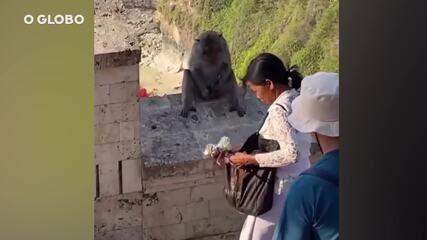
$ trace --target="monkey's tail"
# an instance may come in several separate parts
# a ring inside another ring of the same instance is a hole
[[[241,84],[242,92],[242,97],[244,98],[245,97],[247,92],[247,87],[248,89],[246,82],[244,81],[242,81],[242,86]]]
[[[246,112],[247,108],[247,107],[245,103],[245,98],[247,94],[247,90],[248,88],[245,81],[242,81],[242,82],[241,86],[238,87],[240,91],[239,91],[241,95],[239,97],[239,101],[241,101],[241,105]]]

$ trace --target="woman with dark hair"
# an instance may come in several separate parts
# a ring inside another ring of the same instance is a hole
[[[300,86],[303,77],[297,70],[295,66],[288,69],[280,59],[271,53],[262,53],[252,60],[248,68],[246,75],[243,80],[250,89],[256,94],[257,98],[270,106],[262,126],[259,132],[260,139],[259,144],[260,151],[255,154],[250,154],[238,152],[231,156],[230,160],[235,166],[239,166],[255,164],[261,167],[271,167],[276,168],[275,190],[273,198],[273,204],[272,209],[265,213],[257,216],[248,216],[242,229],[240,236],[240,240],[271,240],[274,232],[275,226],[279,219],[285,200],[287,188],[292,181],[302,172],[310,166],[309,158],[310,152],[311,139],[309,135],[297,132],[288,122],[287,118],[291,111],[291,103],[299,94],[297,90]],[[261,146],[262,144],[270,146]]]

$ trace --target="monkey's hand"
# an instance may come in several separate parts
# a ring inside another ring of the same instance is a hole
[[[192,107],[191,108],[187,110],[188,109],[182,109],[182,112],[181,110],[180,116],[185,117],[183,118],[187,118],[189,114],[187,114],[191,111],[195,112],[197,111],[196,108]]]
[[[194,69],[192,73],[193,77],[192,80],[193,78],[194,83],[198,89],[199,92],[202,98],[207,99],[209,98],[210,94],[209,90],[205,83],[203,74],[202,74],[200,69],[196,68],[197,69]]]
[[[235,107],[231,107],[229,110],[230,112],[237,111],[239,117],[243,117],[246,113],[245,110],[244,110],[240,108],[239,109]]]
[[[210,90],[209,92],[208,88],[204,87],[205,88],[200,89],[201,93],[201,95],[204,99],[208,99],[210,96]]]
[[[180,114],[180,116],[184,117],[185,118],[189,117],[188,116],[188,112],[190,111],[182,110]]]
[[[241,117],[242,117],[247,113],[243,110],[238,110],[237,112],[240,118]]]

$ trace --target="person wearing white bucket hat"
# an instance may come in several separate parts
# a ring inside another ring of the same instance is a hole
[[[304,133],[312,133],[315,137],[323,154],[320,160],[310,168],[302,173],[290,187],[280,220],[276,228],[273,238],[275,240],[292,240],[325,239],[332,240],[339,239],[339,201],[338,197],[339,175],[339,75],[335,73],[320,72],[302,79],[301,88],[301,93],[292,103],[293,111],[288,118],[290,124],[297,130]]]

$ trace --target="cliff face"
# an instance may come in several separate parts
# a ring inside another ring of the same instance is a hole
[[[193,38],[202,31],[211,30],[222,32],[229,44],[234,67],[237,77],[242,78],[251,59],[261,52],[267,51],[278,55],[290,65],[297,64],[305,75],[320,71],[332,71],[337,72],[339,68],[338,63],[339,46],[338,11],[339,4],[337,0],[159,0],[158,9],[161,15],[161,28],[164,39],[168,39],[182,49],[189,49],[192,44]]]

